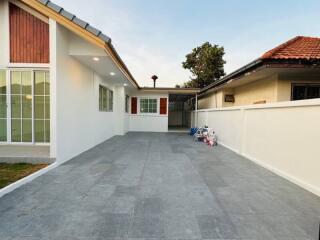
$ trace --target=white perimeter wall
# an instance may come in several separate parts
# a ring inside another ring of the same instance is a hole
[[[52,109],[51,112],[51,128],[52,132],[51,141],[51,156],[56,155],[57,162],[64,162],[117,134],[125,134],[124,125],[124,99],[125,93],[123,87],[117,87],[101,77],[69,55],[68,44],[68,30],[52,21],[50,29],[51,33],[51,50],[57,54],[51,54],[51,86],[52,99],[51,104]],[[114,91],[114,108],[113,112],[99,112],[99,84],[103,85]]]
[[[221,144],[276,173],[320,196],[320,129],[319,125],[320,121],[320,99],[309,100],[249,106],[218,109],[207,109],[198,111],[198,126],[207,125],[215,130],[218,136],[218,140]],[[195,118],[197,114],[193,113]]]
[[[137,114],[131,114],[130,115],[129,126],[130,131],[151,132],[167,132],[168,130],[168,99],[167,102],[167,114],[165,115],[160,115],[159,110],[160,102],[160,98],[168,98],[168,94],[158,93],[149,93],[137,92],[130,95],[133,97],[137,97]],[[157,101],[158,112],[155,114],[147,114],[141,113],[139,112],[140,108],[140,98],[156,98],[158,102]],[[131,108],[131,104],[130,103],[130,108]],[[130,114],[131,113],[131,109],[130,110]],[[131,102],[131,97],[130,100]]]

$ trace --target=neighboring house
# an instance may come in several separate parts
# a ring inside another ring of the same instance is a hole
[[[168,131],[170,113],[168,104],[173,96],[182,96],[193,97],[200,89],[148,88],[141,88],[135,80],[113,47],[110,38],[97,29],[51,2],[46,0],[1,0],[0,5],[0,69],[0,145],[14,147],[14,152],[25,151],[20,145],[29,145],[35,149],[40,146],[48,149],[47,157],[63,162],[100,143],[115,135],[123,135],[129,131],[151,131],[164,132]],[[179,120],[177,125],[186,126],[184,122]]]
[[[199,109],[214,108],[268,103],[284,101],[320,98],[320,38],[305,37],[299,36],[265,53],[261,57],[201,90],[198,103]]]

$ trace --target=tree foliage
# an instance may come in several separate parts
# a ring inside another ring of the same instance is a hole
[[[193,76],[190,81],[184,83],[184,87],[197,87],[202,88],[221,78],[221,77],[225,75],[224,69],[224,65],[226,62],[222,59],[225,53],[224,48],[217,45],[213,45],[208,42],[206,42],[200,46],[193,49],[192,52],[186,55],[186,60],[182,64],[184,69],[189,69]]]

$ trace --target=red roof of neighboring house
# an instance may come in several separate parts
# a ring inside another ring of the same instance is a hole
[[[294,38],[263,54],[260,58],[261,59],[301,59],[305,60],[320,59],[320,38],[312,37],[311,37],[298,36]]]

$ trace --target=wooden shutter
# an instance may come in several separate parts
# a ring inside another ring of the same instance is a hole
[[[160,114],[162,115],[166,115],[167,113],[167,98],[160,98]]]
[[[131,100],[131,114],[137,114],[137,98],[136,97],[132,97]]]

